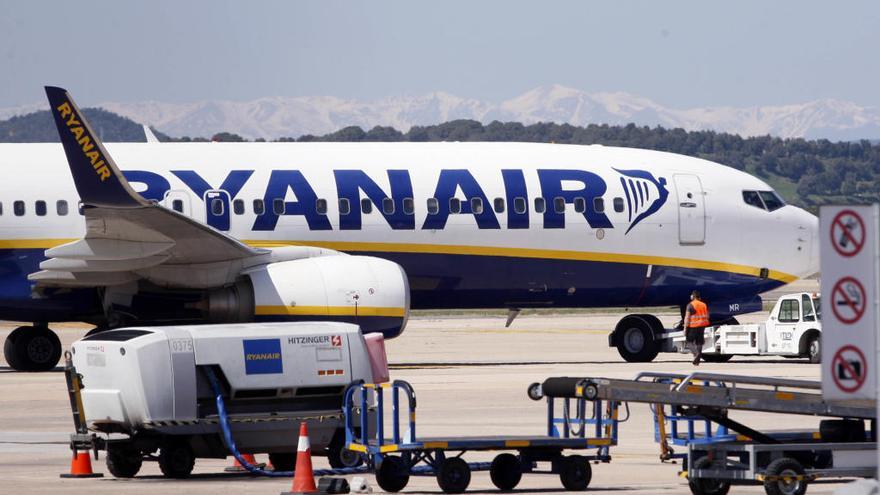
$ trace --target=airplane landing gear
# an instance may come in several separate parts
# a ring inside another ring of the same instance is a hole
[[[8,365],[16,371],[48,371],[54,369],[60,360],[62,352],[62,346],[57,334],[44,325],[18,327],[8,335],[4,345],[4,357]]]
[[[653,315],[642,314],[640,315],[628,315],[619,322],[611,336],[610,344],[618,349],[619,354],[628,362],[650,362],[656,357],[660,349],[660,343],[655,339],[654,335],[663,331],[662,323]]]

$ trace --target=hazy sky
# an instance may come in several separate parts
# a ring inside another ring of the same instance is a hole
[[[820,98],[838,98],[869,106],[880,106],[880,3],[874,0],[830,2],[796,1],[543,1],[449,1],[278,2],[168,1],[0,1],[0,107],[43,101],[44,84],[65,85],[80,102],[159,100],[181,102],[209,99],[246,100],[266,96],[329,95],[365,99],[440,91],[498,102],[538,86],[556,83],[589,91],[623,91],[645,96],[672,107],[795,103]]]

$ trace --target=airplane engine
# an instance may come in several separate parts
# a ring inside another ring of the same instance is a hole
[[[361,326],[363,332],[381,332],[387,338],[397,337],[405,329],[409,308],[409,289],[406,274],[398,264],[375,257],[338,255],[318,257],[272,263],[245,270],[242,275],[247,277],[232,287],[211,293],[206,302],[208,317],[214,321],[337,321],[353,323]]]

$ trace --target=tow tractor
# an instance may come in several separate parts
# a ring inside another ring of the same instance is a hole
[[[819,363],[821,359],[821,318],[820,295],[802,292],[782,296],[777,301],[765,322],[754,324],[729,324],[706,328],[703,358],[709,362],[726,362],[736,355],[799,357],[808,358],[811,363]],[[653,345],[657,352],[689,353],[685,340],[684,331],[680,329],[668,330],[653,333],[653,342],[647,342],[645,330],[636,317],[621,322],[631,324],[617,329],[609,338],[609,345],[617,347],[622,357],[630,361],[640,360],[632,358],[645,355],[635,352],[647,345]]]

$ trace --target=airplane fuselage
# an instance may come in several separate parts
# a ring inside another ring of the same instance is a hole
[[[627,148],[515,143],[166,143],[158,144],[111,144],[106,146],[132,186],[144,196],[257,247],[309,245],[386,258],[401,264],[410,279],[412,308],[680,306],[697,287],[708,301],[733,304],[817,271],[816,218],[794,206],[762,207],[744,201],[744,191],[768,192],[773,190],[754,176],[715,163],[679,155]],[[0,146],[0,164],[7,172],[0,186],[0,319],[56,321],[76,318],[85,300],[95,300],[87,291],[34,293],[26,275],[38,270],[46,249],[83,237],[86,221],[77,211],[78,197],[60,144],[10,144]],[[67,202],[67,214],[62,216],[60,202]]]

